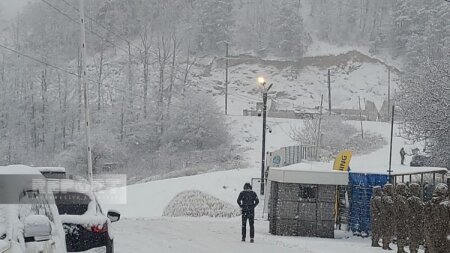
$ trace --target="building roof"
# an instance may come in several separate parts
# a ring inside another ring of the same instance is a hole
[[[65,173],[66,171],[64,167],[36,167],[40,172],[45,173],[51,173],[49,172],[56,173]]]
[[[284,183],[318,184],[327,185],[348,185],[348,172],[334,171],[332,169],[332,164],[328,163],[312,162],[310,163],[300,163],[278,168],[274,167],[270,167],[268,180]],[[448,173],[447,168],[431,167],[422,167],[400,166],[393,166],[391,175],[396,176],[435,173],[442,174]],[[351,170],[350,172],[366,174],[384,175],[388,175],[387,169],[377,168],[371,169],[359,169]]]
[[[313,184],[326,185],[348,185],[348,173],[339,171],[327,170],[329,171],[317,169],[319,170],[313,170],[304,169],[306,170],[301,170],[291,166],[276,168],[270,168],[269,173],[268,180],[283,183]]]

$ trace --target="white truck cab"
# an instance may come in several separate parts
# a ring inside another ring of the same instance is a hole
[[[44,176],[40,173],[38,169],[22,165],[12,165],[10,166],[0,166],[0,253],[66,253],[65,236],[61,221],[59,219],[58,211],[51,193],[43,192],[37,188],[38,184],[46,182]]]

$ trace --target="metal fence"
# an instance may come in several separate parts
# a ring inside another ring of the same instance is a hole
[[[304,160],[315,161],[317,160],[318,148],[317,146],[307,145],[298,145],[296,146],[292,146],[284,147],[278,150],[271,152],[267,153],[266,163],[268,167],[281,167],[290,165],[300,163]]]

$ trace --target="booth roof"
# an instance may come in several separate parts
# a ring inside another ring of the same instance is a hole
[[[396,166],[392,166],[392,175],[407,175],[411,174],[432,173],[445,173],[449,171],[445,168],[435,167],[413,167],[405,165]],[[332,171],[333,163],[309,162],[301,163],[278,168],[276,169],[303,171],[327,172]],[[359,173],[369,174],[388,175],[388,168],[381,167],[368,165],[364,167],[352,167],[352,164],[350,162],[350,172]]]

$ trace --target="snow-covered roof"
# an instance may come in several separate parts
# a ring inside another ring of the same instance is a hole
[[[36,167],[40,172],[45,173],[53,172],[54,173],[65,173],[66,171],[67,170],[63,167]]]
[[[268,178],[270,181],[274,181],[282,183],[290,183],[307,184],[330,185],[348,185],[348,173],[339,171],[316,169],[318,170],[310,169],[297,169],[291,165],[286,167],[276,168],[270,168]]]
[[[392,167],[392,171],[391,174],[394,175],[402,175],[428,173],[437,173],[444,174],[448,172],[449,171],[445,168],[435,167],[420,167],[402,166],[398,166],[396,167]],[[371,174],[379,174],[388,175],[387,167],[385,171],[386,172],[379,172],[382,170],[374,170],[373,172],[369,171],[364,172],[364,173]],[[357,172],[359,171],[354,171]]]
[[[10,165],[6,166],[0,166],[0,175],[41,175],[40,171],[38,169],[34,168],[24,165]]]
[[[449,171],[445,168],[435,167],[415,167],[404,165],[397,166],[392,166],[392,175],[406,175],[410,174],[431,173],[445,173]],[[301,163],[295,164],[288,166],[282,168],[289,170],[314,171],[318,171],[325,172],[332,171],[333,163],[311,162]],[[388,167],[384,168],[377,166],[373,166],[369,164],[365,167],[353,167],[351,162],[350,164],[351,169],[350,172],[361,173],[369,174],[388,175]]]

